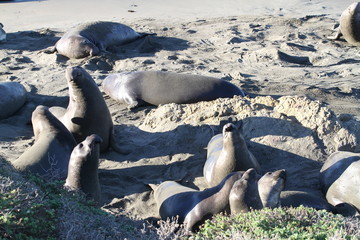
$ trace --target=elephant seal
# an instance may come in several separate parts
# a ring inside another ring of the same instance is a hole
[[[322,210],[333,211],[333,207],[326,200],[321,192],[319,191],[314,190],[310,189],[303,189],[299,190],[290,190],[282,191],[280,195],[281,202],[281,206],[284,207],[297,207],[301,206],[314,208],[314,209],[318,210]]]
[[[286,172],[283,168],[282,170],[278,170],[273,172],[268,172],[261,177],[258,181],[258,188],[260,197],[264,208],[273,208],[280,207],[281,200],[280,197],[281,191],[284,189],[286,180]]]
[[[26,101],[27,97],[27,93],[24,87],[20,83],[14,82],[1,82],[0,85],[0,119],[4,119],[9,117],[12,115],[22,107]]]
[[[103,141],[100,146],[100,151],[103,152],[110,146],[115,150],[119,152],[123,152],[115,143],[113,135],[113,122],[108,108],[100,90],[90,75],[81,67],[67,67],[65,73],[69,89],[69,103],[64,115],[60,116],[55,113],[60,112],[59,109],[53,112],[69,130],[73,135],[78,144],[81,142],[88,136],[92,134],[96,134],[101,137]]]
[[[229,199],[230,208],[231,214],[236,214],[249,212],[252,209],[262,209],[262,203],[259,194],[258,189],[258,185],[257,181],[258,179],[258,175],[255,169],[251,168],[245,172],[241,178],[235,182],[230,192]]]
[[[66,178],[68,169],[68,165],[71,153],[76,144],[75,140],[72,135],[64,125],[49,111],[47,107],[41,105],[36,107],[32,114],[32,122],[35,139],[35,143],[29,148],[16,160],[12,163],[14,167],[20,171],[28,171],[46,177],[50,177],[62,179]]]
[[[346,9],[342,12],[340,19],[340,25],[336,34],[334,37],[330,37],[330,39],[338,40],[341,36],[343,36],[347,42],[353,45],[360,46],[360,2],[354,2]]]
[[[107,48],[114,45],[121,45],[132,41],[144,36],[149,35],[147,34],[137,33],[131,28],[125,25],[119,23],[98,21],[96,22],[92,22],[79,25],[69,30],[56,42],[55,46],[45,51],[45,53],[52,53],[57,52],[60,54],[69,58],[73,58],[77,59],[92,56],[99,55],[101,51],[106,51]]]
[[[207,148],[207,159],[204,166],[203,171],[204,176],[207,182],[210,187],[214,186],[220,183],[225,176],[231,172],[238,171],[244,171],[250,168],[255,168],[259,173],[260,169],[260,166],[256,159],[253,155],[248,149],[244,138],[240,131],[242,127],[242,120],[241,125],[238,130],[234,124],[230,123],[225,124],[223,128],[222,134],[215,135],[209,142]]]
[[[159,71],[138,71],[136,72],[126,72],[110,75],[105,78],[102,84],[104,92],[112,98],[120,102],[129,104],[130,108],[134,107],[143,102],[154,105],[173,103],[182,104],[213,100],[219,98],[230,98],[236,95],[245,96],[244,92],[241,89],[227,81],[211,77],[196,75],[175,73]]]
[[[70,190],[80,191],[84,192],[89,199],[93,199],[97,204],[100,204],[100,187],[98,175],[98,171],[100,150],[100,144],[102,140],[98,135],[92,134],[74,148],[71,154],[68,170],[68,173],[64,187]]]
[[[359,189],[360,183],[360,153],[356,153],[343,151],[337,151],[330,155],[322,167],[320,171],[320,185],[322,190],[325,195],[328,202],[334,206],[342,203],[346,203],[354,206],[355,208],[360,209],[360,193]]]
[[[5,42],[6,40],[6,33],[3,29],[4,26],[1,22],[0,24],[0,42]]]
[[[214,187],[206,189],[202,191],[197,191],[191,188],[183,186],[175,181],[165,181],[158,186],[150,185],[154,190],[154,196],[158,207],[159,213],[162,219],[165,220],[172,217],[179,216],[179,223],[184,223],[186,231],[192,231],[194,227],[213,215],[224,211],[229,212],[229,195],[232,187],[235,182],[242,177],[243,172],[234,172],[225,177],[220,184]]]

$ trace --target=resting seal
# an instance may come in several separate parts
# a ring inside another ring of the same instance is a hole
[[[280,195],[281,201],[281,206],[284,207],[297,207],[301,206],[314,208],[314,209],[318,210],[322,210],[333,211],[333,207],[328,203],[321,192],[319,191],[314,190],[310,189],[304,189],[300,190],[292,190],[282,191]]]
[[[278,170],[274,172],[268,172],[261,177],[258,182],[258,188],[260,197],[264,208],[271,208],[280,207],[280,195],[282,190],[284,189],[286,180],[286,172],[283,168],[282,170]]]
[[[251,168],[246,171],[240,179],[235,182],[230,192],[229,198],[229,202],[231,214],[236,214],[248,212],[252,209],[262,209],[262,203],[259,194],[258,189],[258,185],[257,181],[258,179],[258,175],[255,169]]]
[[[56,52],[69,58],[74,58],[78,59],[97,55],[102,51],[106,51],[109,46],[115,45],[119,45],[127,43],[144,36],[148,35],[135,32],[132,28],[122,24],[113,22],[103,22],[99,21],[79,25],[66,32],[55,45],[55,46],[45,51],[47,53],[51,53]]]
[[[343,36],[347,42],[353,45],[355,45],[360,46],[360,3],[358,2],[354,2],[346,9],[345,9],[341,15],[340,20],[340,25],[337,32],[335,36],[329,38],[336,40]]]
[[[72,151],[68,168],[68,173],[64,187],[70,190],[82,191],[86,194],[88,198],[93,199],[96,203],[100,204],[100,187],[98,175],[98,170],[100,150],[99,144],[103,141],[101,138],[95,134],[93,134],[77,145]]]
[[[225,176],[231,172],[243,170],[244,171],[250,168],[255,168],[255,170],[260,171],[260,166],[253,154],[248,150],[245,139],[239,130],[235,125],[231,123],[227,123],[223,128],[223,133],[214,136],[209,142],[207,148],[207,159],[204,166],[203,171],[204,176],[207,182],[210,187],[214,186],[220,183]],[[239,128],[243,127],[241,121],[241,125]]]
[[[334,206],[342,203],[346,203],[354,206],[355,208],[360,209],[360,193],[359,189],[360,183],[360,154],[351,152],[339,151],[330,155],[324,164],[320,171],[320,184],[323,192],[326,196],[327,201]]]
[[[154,195],[159,211],[160,216],[164,220],[178,215],[180,223],[184,223],[186,230],[191,231],[196,223],[198,224],[213,215],[225,211],[229,212],[229,195],[234,182],[241,178],[243,172],[235,172],[226,176],[220,184],[214,187],[206,189],[202,191],[197,191],[191,188],[183,186],[176,182],[172,181],[165,181],[158,186],[150,185],[154,190]]]
[[[96,134],[101,137],[103,141],[100,146],[100,151],[103,152],[110,146],[115,150],[121,152],[119,148],[115,143],[113,136],[113,124],[111,116],[103,96],[95,82],[89,74],[81,67],[68,67],[65,72],[66,77],[69,89],[69,103],[64,115],[60,116],[54,113],[68,129],[73,135],[78,144],[81,142],[88,136],[92,134]]]
[[[158,71],[141,71],[137,72],[126,72],[107,76],[104,80],[102,84],[104,92],[114,99],[120,102],[129,104],[129,107],[134,107],[138,105],[140,101],[155,105],[170,103],[176,103],[180,104],[193,103],[201,101],[208,101],[220,98],[230,98],[236,95],[245,96],[244,92],[239,88],[229,82],[219,79],[211,77],[195,75],[174,73]]]
[[[76,143],[72,135],[64,125],[49,111],[47,107],[39,105],[32,113],[32,122],[35,139],[35,143],[29,148],[16,160],[12,163],[17,170],[22,171],[28,171],[46,177],[51,177],[65,179],[67,175],[69,159],[72,151],[76,144]]]
[[[0,85],[0,119],[4,119],[9,117],[12,115],[23,106],[26,101],[27,95],[27,93],[24,87],[20,83],[14,82],[1,82]]]

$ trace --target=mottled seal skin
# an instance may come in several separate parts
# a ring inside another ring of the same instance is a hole
[[[360,209],[360,193],[359,189],[360,183],[360,154],[351,152],[339,151],[330,155],[324,164],[320,171],[320,185],[322,190],[325,195],[328,202],[334,206],[337,206],[338,204],[345,203],[352,205],[358,209]]]
[[[102,141],[101,137],[95,134],[92,134],[74,148],[71,154],[66,181],[64,187],[70,190],[80,191],[84,192],[89,199],[93,199],[97,204],[100,204],[100,187],[98,175],[98,171],[100,150],[100,144]]]
[[[92,22],[79,25],[66,32],[55,45],[54,47],[44,52],[51,53],[56,51],[60,54],[69,58],[74,58],[78,59],[97,55],[102,51],[106,51],[107,48],[114,45],[119,45],[127,43],[146,35],[135,32],[132,28],[122,24],[113,22],[105,22],[99,21],[97,22]]]
[[[154,190],[154,195],[159,211],[160,216],[163,220],[177,216],[180,223],[184,223],[186,230],[192,231],[195,225],[196,226],[213,215],[222,212],[229,212],[229,195],[232,187],[235,182],[242,177],[243,172],[234,172],[225,177],[221,183],[214,187],[199,191],[183,186],[176,182],[172,181],[165,181],[156,187],[152,185],[151,186]]]
[[[12,163],[17,170],[22,171],[29,171],[33,173],[38,174],[41,176],[54,178],[65,179],[67,175],[69,159],[72,151],[76,144],[76,143],[72,135],[64,125],[49,111],[47,107],[39,105],[32,113],[32,122],[35,139],[35,143],[29,148],[16,160]]]
[[[236,95],[245,96],[244,92],[239,88],[229,82],[219,79],[211,77],[197,75],[185,74],[157,71],[140,71],[136,72],[127,72],[109,75],[104,80],[102,84],[104,92],[112,98],[120,102],[128,104],[130,108],[134,107],[143,102],[154,105],[173,103],[182,104],[213,100],[219,98],[230,98]]]
[[[251,152],[248,149],[244,138],[239,129],[237,129],[235,125],[231,123],[227,123],[223,128],[223,133],[214,136],[209,142],[207,148],[207,159],[204,166],[203,171],[204,176],[207,182],[210,187],[214,186],[220,183],[225,176],[230,173],[236,171],[244,171],[250,168],[255,168],[259,173],[260,169],[260,166],[258,162]]]
[[[20,83],[14,82],[1,82],[0,85],[0,119],[4,119],[9,117],[12,115],[17,111],[25,104],[27,97],[27,93],[24,87]]]
[[[113,135],[113,122],[108,108],[100,90],[90,75],[81,67],[68,67],[65,72],[66,77],[69,89],[69,103],[64,115],[62,116],[56,115],[73,135],[78,144],[81,142],[88,136],[92,134],[96,134],[101,137],[103,141],[100,146],[100,151],[102,152],[108,149],[110,145],[116,151],[121,151],[114,142]],[[59,112],[58,109],[53,113]]]
[[[235,182],[230,192],[229,198],[229,202],[231,214],[236,214],[249,212],[252,209],[261,209],[263,206],[259,195],[258,188],[258,175],[255,169],[251,168],[245,172],[241,178]]]
[[[258,188],[260,197],[264,208],[273,208],[280,207],[281,203],[280,195],[285,186],[286,180],[286,172],[283,168],[282,170],[278,170],[273,172],[268,172],[261,177],[258,181]]]
[[[338,31],[335,36],[330,38],[337,40],[342,36],[343,36],[345,40],[349,43],[353,45],[360,46],[360,3],[358,2],[354,2],[346,9],[345,9],[341,15],[340,20],[340,25]]]

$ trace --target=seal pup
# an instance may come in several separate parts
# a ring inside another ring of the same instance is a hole
[[[54,113],[68,129],[73,135],[78,144],[81,142],[88,136],[92,134],[96,134],[101,137],[103,141],[100,146],[100,151],[102,152],[108,149],[110,145],[115,151],[124,153],[115,143],[113,135],[113,122],[109,110],[103,97],[97,85],[91,76],[81,67],[77,66],[78,67],[67,67],[65,73],[69,89],[69,103],[64,115],[60,116],[55,113],[61,112],[57,109]]]
[[[154,197],[156,201],[161,219],[165,220],[172,217],[178,216],[179,223],[184,223],[186,231],[192,231],[195,225],[197,226],[200,223],[213,215],[224,211],[229,213],[229,195],[234,182],[241,178],[244,172],[234,172],[227,175],[219,185],[200,191],[184,186],[174,181],[166,181],[157,186],[150,184],[150,186],[154,191]]]
[[[338,40],[342,36],[343,36],[345,40],[349,43],[353,45],[360,46],[360,2],[354,2],[347,8],[342,12],[340,19],[340,25],[337,32],[335,36],[329,38],[334,40]]]
[[[230,208],[231,214],[237,215],[236,214],[249,212],[252,209],[262,209],[263,206],[259,195],[258,188],[258,175],[255,169],[249,168],[243,175],[240,179],[235,182],[230,192],[229,199]]]
[[[96,22],[92,22],[79,25],[69,30],[58,40],[54,46],[44,51],[46,53],[52,53],[57,52],[60,54],[69,58],[73,58],[77,59],[92,56],[99,55],[101,51],[106,51],[107,48],[114,45],[121,45],[150,34],[138,33],[128,26],[114,22],[108,22],[98,21]]]
[[[17,111],[25,104],[27,97],[27,93],[23,85],[17,82],[1,82],[0,85],[0,119],[4,119],[9,117],[15,113]]]
[[[140,103],[146,103],[154,105],[173,103],[182,104],[213,100],[219,98],[230,98],[236,95],[245,96],[244,92],[239,88],[231,83],[221,79],[205,76],[186,74],[158,71],[138,71],[134,72],[125,72],[116,74],[112,74],[106,77],[102,83],[103,91],[112,98],[123,103],[129,104],[129,108],[132,108],[136,106]]]
[[[325,162],[320,171],[320,185],[322,190],[325,195],[328,202],[334,206],[342,203],[346,203],[351,205],[360,210],[360,193],[359,189],[360,183],[360,153],[356,153],[343,151],[338,151],[331,154]]]
[[[268,172],[261,177],[258,181],[258,188],[260,197],[264,208],[273,208],[280,207],[281,200],[280,197],[281,191],[284,189],[286,180],[286,172],[283,168],[282,170],[278,170],[273,172]]]
[[[204,176],[208,184],[208,186],[212,187],[220,183],[225,176],[230,173],[236,171],[244,171],[250,168],[255,168],[256,171],[260,172],[260,166],[258,162],[251,152],[247,148],[246,142],[241,132],[242,124],[243,124],[241,120],[239,130],[233,123],[228,123],[223,126],[222,134],[215,135],[209,142],[207,148],[207,159],[204,166],[203,171]]]
[[[62,179],[66,178],[68,169],[68,165],[71,153],[76,144],[75,140],[72,135],[68,130],[45,106],[38,105],[32,114],[32,123],[35,140],[34,144],[29,148],[16,160],[12,163],[14,167],[20,171],[28,171],[46,177],[50,177]]]
[[[102,141],[101,137],[95,134],[92,134],[74,148],[71,154],[69,164],[68,170],[68,174],[64,186],[66,189],[84,192],[88,198],[92,199],[98,204],[100,204],[100,187],[98,175],[98,171],[100,150],[100,144]]]

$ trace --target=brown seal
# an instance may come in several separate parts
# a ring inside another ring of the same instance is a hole
[[[92,77],[81,67],[68,67],[65,72],[65,75],[68,83],[69,91],[69,103],[64,115],[62,116],[57,116],[73,135],[78,144],[81,142],[88,136],[92,134],[96,134],[101,137],[103,141],[100,146],[100,151],[103,152],[110,146],[116,151],[121,152],[120,148],[115,143],[113,135],[113,122],[108,108],[102,94]]]
[[[219,184],[226,175],[234,171],[245,171],[250,168],[255,168],[259,173],[260,169],[260,166],[256,159],[253,155],[248,149],[244,138],[240,131],[235,125],[231,123],[227,123],[223,128],[223,133],[214,136],[209,142],[207,148],[207,159],[204,166],[203,171],[204,176],[209,186],[211,187]],[[240,128],[243,126],[238,127]]]
[[[76,144],[76,143],[72,135],[64,125],[49,111],[47,107],[39,105],[32,113],[32,122],[35,139],[35,143],[29,148],[16,160],[12,163],[17,170],[24,171],[28,171],[46,177],[65,179],[67,175],[69,159],[72,151]]]
[[[98,170],[100,150],[100,144],[103,140],[95,134],[92,134],[74,148],[71,154],[66,181],[64,186],[70,190],[80,191],[84,192],[89,199],[93,199],[97,204],[100,204],[100,187],[98,175]]]
[[[245,172],[241,178],[235,182],[230,192],[229,199],[230,208],[231,214],[236,214],[248,212],[253,209],[261,209],[263,206],[259,195],[258,188],[258,175],[255,169],[251,168]]]
[[[173,103],[182,104],[213,100],[219,98],[230,98],[236,95],[245,96],[244,92],[239,88],[231,83],[217,78],[205,76],[186,74],[158,71],[140,71],[138,72],[126,72],[107,76],[104,80],[102,84],[104,92],[114,99],[120,102],[129,104],[130,108],[137,106],[139,101],[154,105]]]
[[[92,22],[79,25],[71,29],[65,33],[55,45],[55,46],[45,51],[45,53],[52,53],[57,51],[60,54],[69,58],[85,58],[85,57],[98,55],[102,51],[106,51],[107,48],[114,45],[121,45],[127,43],[144,36],[149,35],[135,32],[133,29],[123,24],[112,22],[103,22],[99,21],[97,22]]]
[[[273,172],[268,172],[261,177],[258,182],[258,188],[260,197],[264,208],[271,208],[280,207],[281,203],[280,195],[282,190],[284,189],[286,180],[286,172],[283,168],[282,170],[278,170]]]
[[[154,190],[154,195],[160,215],[163,220],[178,216],[179,222],[184,223],[186,230],[191,231],[194,227],[213,215],[222,212],[229,212],[229,195],[234,182],[241,178],[244,172],[234,172],[225,177],[221,183],[214,187],[206,189],[202,191],[197,191],[191,188],[183,186],[176,182],[172,181],[165,181],[158,186],[150,185]]]
[[[335,36],[329,38],[337,40],[342,36],[343,36],[347,42],[353,45],[355,45],[360,46],[360,3],[358,2],[354,2],[347,8],[342,12],[340,19],[340,25],[337,32]]]
[[[360,183],[360,153],[356,153],[343,151],[337,151],[328,157],[320,171],[320,183],[322,190],[325,195],[328,202],[334,206],[337,206],[342,203],[350,204],[359,210],[360,208],[360,193],[359,189]]]

